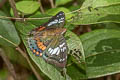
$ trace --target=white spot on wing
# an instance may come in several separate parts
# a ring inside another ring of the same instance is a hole
[[[59,21],[57,20],[55,21],[53,21],[48,24],[48,26],[50,26],[57,23]]]
[[[63,59],[58,60],[61,62],[62,60]]]
[[[63,51],[67,50],[66,49],[66,47],[63,47]]]
[[[58,14],[61,15],[63,14]]]
[[[59,47],[63,47],[65,44],[66,43],[61,43],[63,44],[59,45]]]
[[[56,53],[59,49],[59,47],[58,47],[54,49],[51,55],[56,54]]]
[[[64,58],[61,60],[64,61],[66,59]]]
[[[65,58],[61,59],[59,61],[61,62],[65,60]]]
[[[59,15],[56,16],[59,17]]]
[[[60,51],[60,50],[59,48],[56,54],[57,55],[59,55]]]
[[[51,49],[49,53],[51,54],[53,51],[53,49]]]
[[[56,22],[58,22],[57,18],[55,21]]]
[[[53,48],[49,48],[48,51],[50,52],[52,49]]]

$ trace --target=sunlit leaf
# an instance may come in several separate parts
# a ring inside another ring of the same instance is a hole
[[[63,5],[67,3],[73,1],[71,0],[56,0],[56,3],[55,1],[56,6]]]
[[[113,22],[120,23],[120,17],[119,19],[120,15],[120,0],[85,0],[85,2],[84,2],[82,7],[81,5],[81,10],[79,12],[75,12],[77,13],[76,16],[74,16],[72,20],[72,24],[80,25],[81,24],[94,24],[98,23]]]
[[[31,14],[35,12],[37,10],[39,10],[37,9],[41,6],[40,5],[37,1],[20,1],[16,3],[16,6],[17,10],[25,14]]]
[[[119,30],[105,29],[99,29],[101,30],[96,30],[85,34],[81,36],[80,37],[80,38],[82,41],[86,59],[85,58],[86,64],[86,70],[88,78],[92,78],[104,76],[112,74],[118,73],[120,72],[120,68],[117,66],[120,66],[120,60],[119,62],[120,56],[120,46],[119,48],[120,44],[119,45],[120,41],[120,32]]]

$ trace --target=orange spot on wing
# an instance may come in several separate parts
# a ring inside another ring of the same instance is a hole
[[[36,55],[39,55],[39,52],[36,52]]]
[[[37,52],[35,51],[37,50],[33,49],[33,53]]]
[[[43,43],[41,42],[37,42],[37,45],[43,45]]]
[[[47,49],[46,48],[46,46],[42,43],[44,42],[37,41],[37,44],[38,48],[42,49],[43,50]]]
[[[40,49],[45,50],[46,48],[46,46],[42,46],[42,48]]]
[[[41,26],[37,29],[40,31],[44,29],[45,29],[45,27],[41,27]]]
[[[39,41],[41,39],[38,37],[36,37],[35,40]]]
[[[42,53],[40,53],[40,56],[42,56]]]

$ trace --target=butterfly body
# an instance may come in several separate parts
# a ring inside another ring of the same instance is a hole
[[[35,54],[37,56],[41,56],[45,61],[58,67],[65,67],[67,59],[67,55],[68,49],[64,36],[64,35],[66,31],[66,30],[64,27],[63,29],[65,17],[63,12],[59,12],[56,16],[54,16],[46,23],[37,28],[33,29],[29,34],[30,34],[30,36],[28,40],[29,47],[33,54]]]

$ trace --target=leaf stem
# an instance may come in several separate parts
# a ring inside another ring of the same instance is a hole
[[[0,39],[1,38],[10,43],[16,47],[17,47],[17,44],[14,43],[0,35]]]

